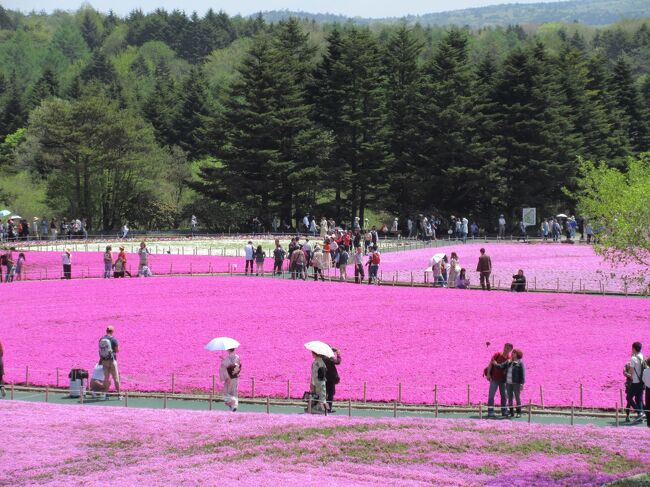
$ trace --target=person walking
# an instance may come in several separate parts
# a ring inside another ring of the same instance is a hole
[[[112,249],[111,245],[107,245],[105,251],[103,258],[104,266],[104,273],[103,278],[110,278],[112,273],[113,265],[112,253]]]
[[[494,401],[497,390],[499,390],[501,411],[503,417],[507,416],[505,387],[506,383],[506,373],[503,367],[498,367],[509,360],[511,351],[513,350],[513,345],[506,342],[502,352],[498,352],[493,355],[488,366],[484,371],[484,375],[489,382],[488,405],[488,419],[492,419],[496,418],[494,410]]]
[[[241,364],[240,357],[236,354],[235,349],[229,349],[227,354],[223,359],[220,366],[220,378],[223,383],[223,399],[225,404],[229,407],[232,412],[236,412],[238,407],[238,385],[241,368]]]
[[[118,395],[118,399],[123,400],[120,391],[120,379],[117,361],[117,354],[120,350],[118,341],[114,336],[114,327],[109,325],[106,329],[106,333],[99,341],[99,364],[103,365],[104,373],[104,392],[108,393],[110,386],[110,379],[113,378],[115,389]]]
[[[254,249],[252,241],[248,241],[244,247],[245,259],[245,275],[249,275],[248,274],[250,266],[250,270],[251,276],[253,272],[254,254]]]
[[[643,392],[644,394],[643,375],[644,357],[641,351],[642,349],[642,344],[637,341],[632,344],[631,356],[628,369],[629,371],[631,381],[628,394],[628,402],[633,410],[638,414],[636,420],[639,421],[643,419],[643,413],[644,409],[643,404]]]
[[[323,216],[320,222],[320,237],[323,238],[327,237],[328,233],[328,222],[325,216]],[[333,227],[331,230],[334,231]]]
[[[255,274],[257,277],[261,273],[264,277],[264,266],[266,255],[262,247],[262,245],[258,245],[254,255],[256,267]]]
[[[336,391],[336,386],[341,381],[336,366],[341,364],[341,356],[340,352],[337,348],[331,347],[335,355],[331,358],[327,357],[323,357],[323,361],[327,369],[326,378],[326,400],[329,412],[331,413],[335,412],[332,407],[334,398]]]
[[[72,266],[71,249],[67,247],[62,255],[63,279],[71,279],[71,264]]]
[[[150,277],[152,274],[150,269],[148,260],[150,253],[145,241],[141,241],[139,250],[138,251],[139,258],[138,275],[140,277]]]
[[[126,239],[128,236],[129,230],[128,225],[126,222],[122,227],[121,231],[122,233],[121,238]]]
[[[492,270],[492,266],[490,257],[485,253],[485,249],[481,248],[477,266],[476,270],[480,275],[480,282],[482,290],[491,290],[490,283],[490,275]]]

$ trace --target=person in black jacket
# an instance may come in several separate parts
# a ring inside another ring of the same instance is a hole
[[[338,349],[331,347],[335,354],[333,358],[325,357],[323,359],[327,369],[326,378],[326,394],[329,413],[336,412],[331,408],[336,390],[336,384],[340,383],[340,378],[336,366],[341,363],[341,355]]]
[[[520,292],[526,292],[526,277],[524,276],[524,272],[521,268],[517,274],[512,276],[513,279],[511,285],[511,291]]]
[[[493,366],[506,369],[506,391],[509,410],[509,416],[521,418],[521,400],[520,395],[525,382],[525,369],[522,361],[523,353],[520,349],[514,349],[511,355],[511,359],[501,364],[493,362]],[[516,403],[516,416],[513,406],[513,398]]]

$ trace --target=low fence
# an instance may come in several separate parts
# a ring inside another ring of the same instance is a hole
[[[336,387],[336,398],[363,403],[385,403],[408,404],[416,406],[433,406],[437,404],[445,404],[449,406],[475,407],[487,401],[488,381],[455,387],[437,384],[427,386],[417,385],[407,381],[390,384],[365,381],[354,384],[347,383],[344,378]],[[577,382],[573,388],[546,387],[540,384],[527,384],[521,394],[522,404],[530,403],[541,409],[574,407],[578,410],[593,408],[611,409],[615,404],[623,409],[626,398],[622,387],[603,386],[598,388],[590,387]],[[218,375],[197,376],[174,373],[155,378],[131,373],[122,373],[122,391],[163,394],[219,395],[221,388]],[[291,379],[277,380],[250,377],[239,379],[239,397],[254,399],[265,398],[289,400],[300,399],[309,387],[308,381]],[[26,366],[22,367],[5,367],[7,385],[65,388],[69,384],[68,369],[61,368],[41,369]],[[500,407],[497,393],[496,410]]]

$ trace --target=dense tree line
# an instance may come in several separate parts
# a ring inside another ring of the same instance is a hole
[[[545,212],[570,209],[581,157],[624,169],[628,156],[650,150],[650,24],[642,22],[598,30],[568,24],[530,31],[517,26],[472,31],[460,28],[324,26],[292,20],[267,25],[260,17],[244,19],[210,11],[203,16],[159,10],[146,15],[136,10],[125,19],[84,9],[75,14],[23,15],[0,9],[0,172],[9,176],[27,172],[48,208],[60,215],[89,217],[96,228],[112,229],[127,218],[134,226],[175,226],[191,212],[213,229],[235,228],[256,216],[268,221],[275,215],[289,223],[307,212],[330,215],[342,223],[378,211],[403,217],[425,211],[470,215],[480,222],[493,222],[498,213],[518,214],[521,206],[534,206]],[[9,205],[21,188],[0,186],[0,202]]]

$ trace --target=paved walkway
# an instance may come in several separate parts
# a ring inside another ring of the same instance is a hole
[[[93,399],[87,394],[83,405],[89,407],[102,406],[159,409],[178,409],[207,411],[211,408],[207,400],[173,399],[129,397],[128,402],[114,397],[108,400]],[[539,424],[571,425],[571,420],[570,416],[549,415],[535,411],[531,418],[531,422]],[[616,427],[616,420],[612,418],[574,416],[574,425],[592,425],[602,427]],[[355,409],[354,403],[350,415],[357,417],[391,418],[394,414],[393,409]],[[50,403],[81,407],[79,398],[70,398],[66,393],[58,391],[50,391],[47,398]],[[27,392],[21,391],[14,391],[14,400],[29,402],[46,402],[46,397],[44,391]],[[304,408],[294,405],[281,405],[271,404],[269,408],[269,414],[305,414]],[[266,404],[261,403],[251,404],[242,402],[236,414],[257,413],[264,413],[268,410]],[[448,419],[479,419],[479,415],[475,412],[459,413],[455,412],[451,413],[441,410],[437,417]],[[397,409],[397,417],[435,418],[435,413],[418,411],[412,412]],[[632,427],[637,428],[646,427],[645,421],[639,422],[625,423],[621,414],[619,427]],[[212,404],[212,410],[219,411],[228,411],[223,402],[215,400]],[[341,404],[335,412],[336,416],[348,416],[348,411],[347,405]],[[520,419],[497,419],[492,421],[507,421],[528,422],[528,417],[524,409],[524,413]],[[3,400],[9,400],[9,391],[7,397]]]

